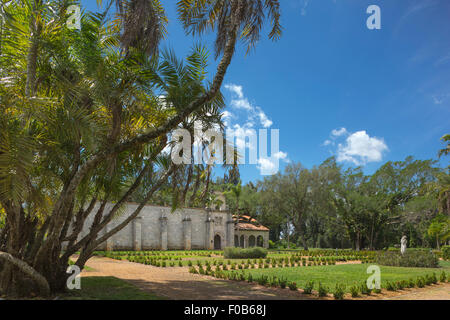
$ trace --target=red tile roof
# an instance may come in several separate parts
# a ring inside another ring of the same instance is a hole
[[[244,230],[261,231],[268,231],[270,230],[266,227],[261,225],[257,225],[250,223],[239,223],[235,225],[238,230]]]

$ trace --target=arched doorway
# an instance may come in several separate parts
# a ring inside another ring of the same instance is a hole
[[[214,238],[214,250],[221,250],[221,239],[220,235],[216,235]]]
[[[259,235],[257,238],[257,246],[262,247],[264,246],[264,241],[263,236]]]
[[[241,235],[240,238],[240,247],[243,248],[245,247],[244,239],[244,235]]]
[[[239,239],[238,235],[235,235],[234,238],[234,245],[235,247],[239,247]]]
[[[249,247],[254,247],[256,244],[256,239],[254,235],[250,235],[249,240]]]

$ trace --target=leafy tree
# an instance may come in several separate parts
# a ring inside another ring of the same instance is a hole
[[[184,65],[169,51],[158,52],[159,41],[165,34],[166,19],[160,1],[128,0],[117,1],[117,15],[110,14],[110,1],[103,13],[84,13],[80,31],[66,29],[67,9],[72,2],[63,0],[15,0],[2,7],[2,30],[0,66],[2,77],[0,84],[0,202],[7,223],[0,233],[0,287],[3,294],[23,296],[36,291],[44,296],[64,290],[69,256],[79,251],[76,263],[81,269],[98,245],[123,228],[136,217],[145,205],[178,169],[162,151],[168,143],[168,134],[191,116],[211,107],[220,94],[220,88],[239,39],[255,42],[267,15],[276,24],[279,20],[278,1],[252,2],[241,0],[219,1],[178,1],[180,19],[188,33],[204,33],[207,25],[220,27],[217,34],[220,39],[217,54],[220,58],[216,72],[211,82],[205,80],[207,55],[201,47],[194,47]],[[149,186],[135,211],[124,219],[123,223],[105,233],[101,232],[144,182]],[[94,217],[89,233],[83,237],[78,236],[88,216]],[[275,30],[271,34],[274,39],[280,33]],[[204,12],[210,13],[206,22]]]
[[[431,219],[431,223],[428,228],[428,234],[435,239],[437,249],[440,250],[440,244],[444,242],[448,239],[450,238],[450,218],[444,215],[437,215],[432,221]]]

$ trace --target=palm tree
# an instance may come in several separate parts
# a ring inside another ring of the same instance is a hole
[[[6,233],[0,231],[0,261],[8,261],[6,269],[2,264],[0,280],[2,289],[9,293],[29,288],[28,277],[36,281],[44,295],[64,289],[68,259],[75,251],[80,253],[76,264],[82,268],[98,245],[123,228],[136,217],[155,192],[163,185],[176,168],[160,154],[166,143],[166,135],[195,113],[200,113],[219,97],[221,84],[234,53],[239,31],[245,24],[246,1],[224,1],[227,12],[226,44],[214,78],[211,84],[194,77],[206,74],[204,54],[198,49],[188,57],[188,65],[182,79],[188,79],[188,86],[174,82],[178,77],[179,65],[170,53],[161,56],[155,54],[164,19],[157,1],[119,1],[123,6],[119,13],[119,21],[113,25],[106,14],[87,13],[83,16],[81,32],[69,32],[65,26],[67,1],[16,0],[7,8],[8,14],[3,31],[8,40],[2,44],[1,70],[9,79],[0,81],[1,104],[0,157],[0,199],[2,218],[6,216]],[[111,220],[120,213],[123,205],[146,179],[152,183],[138,207],[115,228],[105,233],[100,233]],[[94,217],[90,232],[79,240],[81,227],[91,213]],[[142,28],[132,22],[132,18],[147,20]],[[160,103],[159,92],[165,96],[165,104]],[[111,209],[106,209],[106,203],[115,201]],[[69,244],[63,253],[62,246],[64,242]],[[181,93],[174,88],[184,88]],[[148,12],[137,12],[143,8]]]
[[[441,139],[444,143],[447,142],[447,146],[439,151],[438,156],[441,157],[443,155],[448,155],[450,152],[450,134],[447,134],[442,137],[441,138]]]
[[[121,39],[121,47],[126,56],[130,49],[137,49],[142,51],[149,55],[157,54],[160,41],[164,38],[167,33],[166,27],[168,23],[168,19],[165,13],[163,6],[159,0],[113,0],[116,4],[120,19],[117,20],[118,25],[122,30]]]
[[[281,36],[282,30],[280,22],[280,4],[278,0],[196,0],[192,1],[178,1],[178,11],[181,20],[187,33],[195,35],[203,33],[209,28],[216,29],[215,52],[217,58],[220,54],[225,53],[228,41],[239,34],[239,38],[247,45],[247,51],[253,48],[260,38],[261,31],[266,18],[266,14],[272,25],[269,35],[269,39],[276,40]]]

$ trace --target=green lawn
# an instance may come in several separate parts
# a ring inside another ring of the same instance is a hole
[[[266,275],[270,277],[275,276],[278,278],[284,278],[290,281],[296,282],[299,288],[304,288],[305,284],[311,280],[315,282],[315,289],[317,290],[319,282],[331,289],[338,283],[346,285],[348,291],[350,286],[357,284],[361,284],[366,281],[370,275],[365,272],[370,264],[348,264],[344,265],[333,265],[321,266],[282,268],[257,269],[245,270],[246,274],[251,272],[254,280],[262,275]],[[396,267],[380,266],[382,287],[389,281],[407,280],[411,278],[415,278],[435,272],[438,277],[443,270],[450,275],[450,262],[441,262],[442,268],[412,268]]]
[[[63,299],[68,300],[161,300],[165,299],[144,291],[124,281],[114,277],[83,277],[81,280],[81,290],[74,290],[69,292]]]

